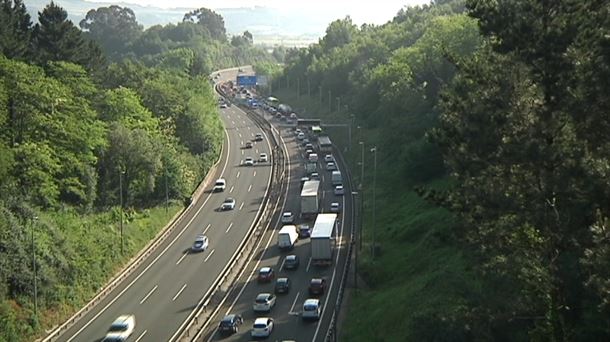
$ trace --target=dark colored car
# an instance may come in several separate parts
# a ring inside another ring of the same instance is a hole
[[[325,290],[326,281],[322,278],[312,278],[310,282],[309,289],[309,293],[312,295],[323,295]]]
[[[239,325],[243,324],[243,319],[240,315],[234,314],[229,314],[224,317],[220,322],[219,327],[219,331],[222,333],[237,333]]]
[[[273,268],[269,267],[263,267],[259,270],[258,277],[259,278],[257,278],[259,282],[267,282],[271,281],[274,277],[275,276],[274,273]]]
[[[249,141],[245,143],[245,148],[248,149],[252,148],[253,146],[252,142]]]
[[[290,283],[291,285],[289,278],[285,277],[283,277],[277,279],[275,285],[275,293],[288,293],[290,289]]]
[[[299,259],[297,255],[289,255],[285,257],[284,268],[288,270],[295,269],[297,269],[299,265]]]
[[[300,238],[306,238],[310,237],[311,233],[311,229],[309,225],[305,224],[302,224],[298,226],[298,233]]]

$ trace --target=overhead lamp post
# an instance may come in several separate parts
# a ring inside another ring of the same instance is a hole
[[[358,280],[357,282],[358,274],[358,249],[360,248],[354,248],[355,257],[354,264],[354,287],[357,291],[358,285]],[[358,213],[355,226],[358,230],[356,235],[355,233],[356,239],[360,240],[361,236],[360,234],[362,227],[362,214],[363,213],[359,212]],[[358,192],[356,191],[352,191],[353,200],[352,203],[357,204],[358,200]]]
[[[35,229],[36,223],[38,219],[38,216],[34,216],[32,219],[31,235],[32,251],[32,263],[33,275],[34,297],[34,305],[35,317],[37,317],[38,309],[38,305],[37,282],[37,273],[36,260],[35,237]]]
[[[377,149],[375,145],[370,151],[374,153],[374,166],[373,189],[373,216],[372,239],[372,250],[371,252],[372,258],[374,261],[376,254],[376,242],[375,238],[376,228],[376,184],[377,162]]]
[[[123,194],[122,177],[124,173],[123,169],[119,167],[119,189],[120,195],[119,193],[120,201],[120,251],[123,256],[124,249],[123,230]]]

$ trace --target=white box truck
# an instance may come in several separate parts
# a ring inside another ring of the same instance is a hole
[[[337,214],[318,214],[312,230],[310,240],[312,260],[312,264],[317,265],[328,265],[332,264],[332,259],[335,243],[334,233],[336,224]]]
[[[295,225],[286,225],[281,228],[278,234],[278,247],[281,249],[293,249],[294,245],[298,239],[298,234],[297,229]]]
[[[309,180],[304,183],[301,193],[301,218],[307,218],[315,216],[318,212],[319,208],[319,187],[320,181],[316,180]]]
[[[334,185],[338,185],[343,183],[342,178],[341,172],[337,170],[338,171],[332,171],[331,178],[332,184]]]

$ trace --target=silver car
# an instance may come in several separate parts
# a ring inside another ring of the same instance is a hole
[[[221,210],[225,211],[226,210],[233,210],[235,207],[236,202],[235,199],[228,197],[230,198],[226,198],[224,202],[223,202],[221,206]]]

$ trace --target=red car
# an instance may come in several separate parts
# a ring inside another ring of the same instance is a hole
[[[321,278],[312,278],[310,282],[309,289],[309,293],[312,295],[323,295],[325,290],[325,286],[326,284],[325,279]]]
[[[269,282],[273,279],[275,274],[274,273],[273,269],[270,267],[263,267],[259,270],[258,274],[258,278],[257,278],[259,282]]]

